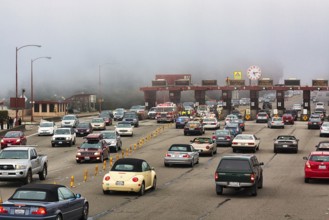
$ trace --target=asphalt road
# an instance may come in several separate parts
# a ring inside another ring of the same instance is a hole
[[[132,145],[161,127],[159,134],[148,141],[139,149],[131,153],[129,157],[143,158],[149,162],[157,172],[158,186],[155,191],[147,192],[142,198],[132,193],[117,193],[110,195],[103,195],[101,186],[103,174],[109,170],[109,162],[103,171],[102,164],[96,163],[76,164],[75,159],[76,146],[51,148],[50,137],[40,137],[34,134],[35,130],[28,131],[28,144],[37,144],[39,153],[47,154],[49,159],[49,172],[46,182],[63,184],[70,187],[70,179],[73,175],[75,180],[72,190],[85,196],[90,202],[90,219],[210,219],[329,219],[329,192],[328,187],[329,181],[317,181],[310,184],[304,184],[303,173],[304,161],[302,157],[308,154],[320,140],[329,139],[319,137],[319,130],[308,130],[305,122],[298,122],[294,125],[288,125],[283,129],[268,129],[265,124],[257,124],[253,122],[247,122],[245,133],[252,133],[261,138],[260,150],[256,154],[259,160],[264,162],[264,188],[259,190],[257,197],[251,197],[248,190],[237,191],[225,188],[223,196],[217,196],[215,192],[214,173],[216,167],[221,156],[232,153],[232,149],[228,147],[218,147],[218,154],[213,157],[200,157],[200,163],[193,168],[181,166],[166,168],[163,164],[163,157],[168,147],[174,143],[188,143],[192,136],[184,136],[182,129],[176,129],[168,124],[158,124],[151,120],[141,121],[140,127],[135,129],[134,137],[123,137],[123,147],[128,148]],[[273,138],[281,134],[292,134],[300,139],[298,154],[281,153],[273,154]],[[0,182],[0,191],[3,201],[7,199],[20,184],[9,182]],[[88,170],[88,178],[86,182],[83,181],[84,170]],[[207,131],[205,135],[210,136],[213,131]],[[82,142],[82,138],[78,138],[77,146]],[[99,167],[99,172],[95,175],[95,167]],[[39,182],[37,174],[33,181]],[[112,154],[114,160],[117,154]],[[113,129],[112,125],[107,129]]]

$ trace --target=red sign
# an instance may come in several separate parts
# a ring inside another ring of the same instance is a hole
[[[13,110],[21,109],[25,109],[25,98],[19,98],[11,97],[10,100],[10,109],[15,109]]]

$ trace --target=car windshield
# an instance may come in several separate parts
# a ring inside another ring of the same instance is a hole
[[[115,171],[120,171],[133,172],[135,169],[134,165],[130,164],[118,164],[116,165],[110,170]]]
[[[191,147],[189,146],[184,146],[174,145],[176,146],[171,146],[169,149],[169,151],[176,151],[187,152],[191,152]]]
[[[17,190],[12,197],[12,199],[19,200],[37,200],[41,201],[46,200],[46,195],[48,194],[44,191],[28,190]]]
[[[28,151],[24,150],[8,150],[6,151],[1,151],[0,154],[0,159],[28,159]]]
[[[122,124],[117,124],[117,127],[120,128],[128,128],[132,127],[131,124],[125,123],[120,123]]]
[[[103,132],[105,133],[101,133],[103,134],[103,138],[106,139],[115,139],[115,133],[113,132]]]
[[[20,136],[20,133],[18,132],[7,132],[4,137],[7,138],[16,138]]]
[[[296,140],[296,138],[292,136],[278,136],[278,138],[276,139],[281,140]]]
[[[274,118],[271,120],[276,121],[282,121],[282,118]]]
[[[101,144],[98,142],[94,142],[95,141],[91,142],[87,142],[83,143],[80,147],[80,149],[88,149],[86,148],[91,149],[89,148],[97,149],[101,149]]]
[[[318,148],[318,149],[322,148],[320,149],[328,149],[329,151],[329,142],[325,142],[327,143],[319,143]]]
[[[326,123],[326,122],[322,124],[322,127],[329,127],[329,123]]]
[[[64,115],[63,120],[75,120],[75,116],[65,116]]]
[[[57,129],[55,132],[55,134],[70,134],[70,130],[68,129]]]
[[[92,119],[92,123],[101,123],[105,121],[101,118],[96,118],[98,119]]]
[[[53,127],[53,123],[49,122],[47,123],[42,123],[41,122],[40,127]]]
[[[329,154],[328,156],[326,155],[312,155],[309,160],[311,161],[318,162],[329,162]]]
[[[217,135],[229,135],[229,131],[225,130],[218,130],[214,133]]]
[[[238,135],[233,139],[236,140],[253,140],[253,136],[247,135]]]
[[[250,171],[251,171],[250,165],[248,161],[246,160],[240,160],[222,159],[217,169],[218,172],[228,171],[233,172]]]
[[[89,124],[87,123],[79,123],[77,127],[78,128],[88,128],[89,126]]]

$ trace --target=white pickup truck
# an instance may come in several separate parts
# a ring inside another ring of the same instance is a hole
[[[54,133],[54,134],[51,139],[51,143],[52,147],[55,147],[57,145],[67,145],[72,146],[72,144],[75,145],[76,141],[76,134],[74,129],[70,127],[65,127],[63,128],[58,128]]]
[[[32,182],[32,177],[34,174],[38,174],[40,180],[45,180],[47,175],[48,159],[46,155],[38,155],[35,147],[24,145],[26,146],[10,147],[6,148],[0,151],[0,181],[5,181],[22,180],[24,184],[28,184]]]

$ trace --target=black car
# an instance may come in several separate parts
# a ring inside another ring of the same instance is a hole
[[[274,153],[285,151],[292,151],[295,153],[299,152],[298,151],[298,145],[299,139],[292,135],[281,135],[274,139]]]
[[[232,110],[231,113],[232,114],[237,116],[239,118],[237,119],[242,119],[242,115],[240,111],[238,110]]]
[[[215,172],[215,177],[216,191],[217,195],[223,195],[223,188],[232,188],[236,189],[245,188],[251,188],[251,196],[257,196],[257,189],[263,188],[263,170],[261,166],[264,165],[262,162],[258,162],[258,160],[255,155],[241,154],[242,155],[232,155],[222,156],[220,161]]]
[[[190,119],[188,116],[181,116],[177,118],[175,122],[176,126],[176,128],[184,128],[184,127],[186,124]]]
[[[312,114],[309,119],[308,124],[308,129],[320,129],[320,128],[322,124],[322,120],[319,114]]]
[[[323,141],[319,142],[315,147],[317,152],[318,151],[329,151],[329,141]]]
[[[87,220],[89,212],[89,204],[86,198],[82,197],[81,194],[75,194],[67,187],[63,185],[53,184],[29,184],[18,188],[8,200],[1,204],[0,209],[0,219],[60,219],[65,220],[78,219]]]
[[[199,121],[189,121],[184,127],[184,135],[189,135],[194,134],[194,135],[196,134],[201,135],[205,133],[205,132],[204,128],[201,122]]]
[[[76,136],[85,136],[91,133],[93,133],[93,129],[90,122],[82,122],[78,124],[75,129]]]

